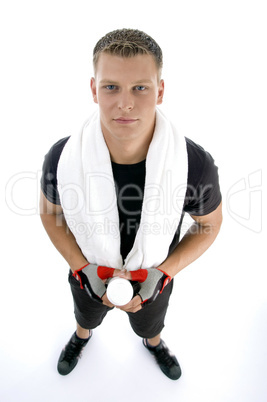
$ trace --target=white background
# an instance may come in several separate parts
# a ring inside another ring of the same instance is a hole
[[[266,180],[265,137],[267,132],[266,115],[267,107],[266,2],[258,0],[131,1],[10,0],[0,2],[1,67],[1,233],[1,334],[0,401],[92,401],[109,402],[145,400],[153,401],[208,402],[265,402],[267,395],[267,357],[266,227],[263,208],[266,198],[264,184]],[[126,315],[116,309],[95,332],[76,369],[68,377],[62,377],[55,371],[59,353],[73,332],[75,324],[71,297],[66,279],[68,266],[51,244],[41,224],[38,214],[39,179],[44,155],[55,141],[78,131],[95,106],[91,99],[89,84],[92,73],[91,56],[96,41],[109,31],[122,27],[142,29],[155,38],[163,49],[166,92],[163,110],[175,121],[179,131],[206,148],[213,156],[219,168],[224,208],[224,223],[219,237],[206,254],[178,275],[162,338],[176,354],[182,367],[183,375],[179,381],[171,381],[162,374],[129,326]]]

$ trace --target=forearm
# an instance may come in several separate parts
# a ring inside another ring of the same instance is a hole
[[[220,229],[220,225],[212,225],[202,226],[196,222],[194,222],[179,244],[168,258],[163,262],[159,268],[165,272],[172,277],[174,277],[178,273],[197,259],[209,248],[216,238],[218,234]]]
[[[70,267],[73,272],[77,269],[88,263],[86,259],[82,253],[73,235],[70,231],[67,225],[63,214],[59,215],[51,214],[45,214],[40,214],[43,225],[51,241],[55,247],[68,263]]]

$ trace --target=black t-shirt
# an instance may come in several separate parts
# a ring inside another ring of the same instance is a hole
[[[188,179],[183,211],[181,219],[172,243],[170,246],[170,253],[175,247],[179,241],[180,230],[185,211],[190,214],[199,216],[209,214],[217,208],[221,201],[221,196],[218,175],[218,170],[211,155],[198,145],[186,137],[186,141],[188,156]],[[117,201],[120,221],[121,241],[121,254],[124,260],[132,247],[140,221],[145,181],[146,166],[144,161],[139,163],[128,165],[123,165],[112,162],[113,173],[117,194]],[[45,196],[51,203],[60,205],[60,201],[57,186],[57,168],[59,159],[62,151],[69,137],[65,137],[54,144],[45,157],[42,174],[41,183],[41,188]]]

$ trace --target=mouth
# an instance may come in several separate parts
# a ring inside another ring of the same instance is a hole
[[[114,121],[119,124],[132,124],[136,122],[137,122],[138,119],[123,117],[117,117],[119,118],[115,118]]]

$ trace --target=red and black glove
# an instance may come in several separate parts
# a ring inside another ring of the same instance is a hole
[[[151,304],[163,290],[167,284],[171,282],[172,278],[168,274],[161,270],[156,268],[151,268],[147,269],[140,269],[135,271],[131,271],[132,280],[140,282],[140,289],[137,294],[141,297],[142,301],[142,306],[145,306]]]
[[[75,271],[73,275],[80,283],[81,289],[85,289],[91,298],[101,303],[102,303],[102,298],[106,292],[106,288],[103,280],[113,277],[114,268],[110,268],[89,263],[81,268]]]

